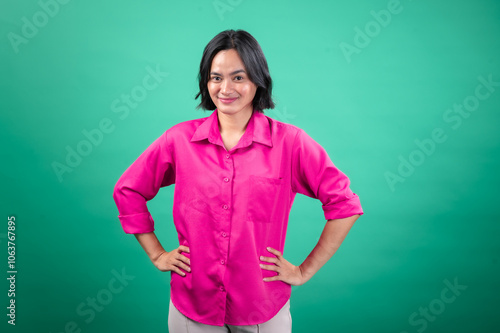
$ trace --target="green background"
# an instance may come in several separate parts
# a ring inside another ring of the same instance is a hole
[[[300,126],[325,148],[336,165],[350,177],[352,190],[359,195],[366,214],[358,220],[335,256],[306,284],[292,288],[291,310],[294,332],[483,332],[497,330],[500,323],[499,256],[500,120],[500,87],[478,88],[484,94],[489,93],[456,128],[443,118],[454,104],[471,103],[481,76],[500,83],[500,2],[491,0],[442,2],[401,0],[396,13],[380,25],[371,13],[392,8],[388,1],[260,1],[240,0],[200,1],[73,1],[51,8],[53,16],[44,15],[40,2],[4,0],[0,6],[1,98],[1,197],[0,244],[3,276],[7,275],[7,216],[15,215],[17,224],[16,326],[7,325],[7,279],[0,283],[2,332],[91,332],[167,331],[170,273],[162,273],[153,266],[133,236],[122,232],[112,194],[113,187],[120,175],[156,137],[178,122],[207,116],[211,113],[195,109],[196,76],[204,45],[222,29],[246,29],[259,41],[267,58],[275,86],[274,95],[278,107],[265,113],[275,119]],[[320,202],[298,194],[290,218],[284,257],[298,266],[315,246],[325,222]],[[52,162],[65,163],[67,145],[73,149],[85,138],[81,131],[95,129],[104,118],[110,119],[113,128],[75,168],[58,179]],[[171,215],[174,186],[163,188],[149,204],[160,240],[168,251],[178,246]],[[141,85],[149,67],[169,74],[126,115],[113,112],[112,102]],[[134,277],[94,316],[77,314],[77,308],[93,297],[105,295],[114,270]],[[447,140],[437,143],[428,155],[421,154],[415,140],[430,140],[435,129],[441,129]],[[418,164],[391,187],[386,173],[397,175],[401,157]],[[360,46],[358,31],[368,27],[371,38],[354,53],[346,56],[340,45]],[[23,26],[35,20],[40,26],[22,44],[13,45],[13,34],[22,37]],[[455,295],[446,290],[445,280],[454,281],[466,288]],[[430,306],[436,315],[427,319],[419,311]],[[442,292],[454,299],[443,304]]]

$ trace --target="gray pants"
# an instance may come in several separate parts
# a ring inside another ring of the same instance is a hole
[[[271,319],[263,323],[255,325],[247,325],[237,326],[225,324],[224,326],[220,326],[208,325],[197,322],[187,317],[176,309],[171,300],[169,304],[168,327],[170,333],[223,333],[221,332],[230,333],[292,333],[292,320],[290,310],[290,298],[278,313]]]

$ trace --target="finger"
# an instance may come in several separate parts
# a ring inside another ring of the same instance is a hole
[[[175,253],[174,252],[173,259],[186,262],[186,264],[190,264],[190,259],[186,257],[186,256],[179,252]]]
[[[190,259],[186,257],[183,255],[179,255],[178,259],[187,264],[188,265],[190,265]]]
[[[278,257],[282,256],[281,255],[281,252],[271,247],[267,247],[267,250],[272,253],[276,255]]]
[[[263,278],[263,281],[268,282],[274,281],[278,281],[282,280],[280,276],[278,275],[271,277],[267,277]]]
[[[268,265],[260,264],[260,267],[264,269],[277,272],[279,268],[278,266],[274,265]]]
[[[180,251],[190,253],[190,251],[189,247],[182,245],[178,247],[178,251],[179,249]]]
[[[190,272],[191,270],[191,268],[187,265],[182,262],[182,261],[178,261],[174,264],[177,266],[185,270],[186,271]]]
[[[260,260],[263,261],[274,263],[277,263],[278,261],[278,259],[274,257],[268,257],[260,256]]]
[[[185,276],[186,274],[185,272],[181,271],[178,267],[174,266],[173,266],[171,270],[172,271],[182,276]]]

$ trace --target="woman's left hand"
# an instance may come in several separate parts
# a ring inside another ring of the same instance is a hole
[[[260,264],[260,267],[267,270],[274,271],[278,273],[278,275],[262,279],[267,282],[272,281],[282,281],[287,283],[291,285],[297,286],[301,285],[305,283],[303,274],[300,266],[295,266],[286,260],[278,250],[269,247],[266,249],[277,257],[267,257],[261,256],[259,260],[272,263],[275,265],[268,265]]]

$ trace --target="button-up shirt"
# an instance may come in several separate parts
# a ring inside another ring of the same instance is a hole
[[[147,207],[147,201],[153,199],[161,187],[175,184],[173,204],[173,220],[178,236],[179,244],[189,247],[190,253],[182,252],[190,261],[191,272],[183,276],[171,271],[170,296],[176,308],[187,317],[204,324],[221,326],[225,324],[238,325],[255,325],[271,319],[284,305],[291,296],[291,285],[282,281],[263,281],[263,277],[270,277],[278,273],[261,268],[259,264],[270,264],[260,260],[260,256],[274,256],[265,249],[270,246],[283,254],[289,215],[296,193],[321,200],[325,220],[344,218],[363,213],[358,196],[350,190],[348,177],[334,165],[323,147],[297,126],[277,121],[254,109],[243,135],[235,146],[228,150],[224,147],[219,128],[217,108],[210,116],[182,122],[171,127],[152,143],[122,175],[115,186],[113,197],[117,205],[120,221],[125,233],[146,233],[154,231],[154,221]]]

